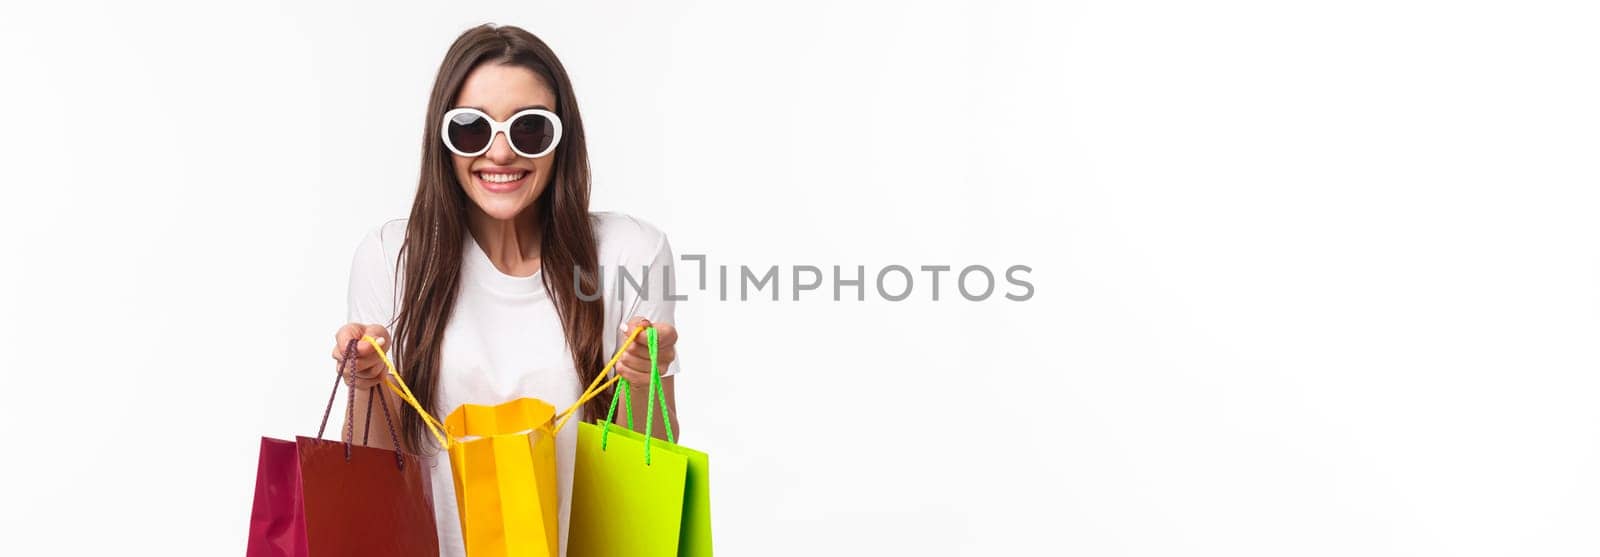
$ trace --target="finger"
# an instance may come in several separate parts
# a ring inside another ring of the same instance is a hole
[[[648,354],[639,354],[631,351],[625,353],[618,363],[619,366],[634,370],[643,372],[648,370],[649,361]]]
[[[353,360],[347,361],[341,358],[339,362],[335,367],[335,372],[342,377],[348,383],[358,378],[360,375],[361,364],[359,360]]]
[[[664,357],[673,351],[677,336],[676,330],[669,325],[661,325],[656,325],[658,333],[657,345],[658,357]],[[648,358],[649,351],[647,335],[640,334],[628,348],[627,352]]]
[[[354,373],[356,376],[369,379],[378,377],[387,371],[387,367],[380,359],[375,356],[368,356],[358,360],[357,364],[353,366],[356,370]]]
[[[336,341],[343,343],[347,343],[350,339],[358,337],[361,333],[362,329],[362,324],[352,322],[346,324],[339,328],[336,334]]]
[[[664,323],[657,323],[655,326],[657,330],[658,346],[664,349],[674,345],[678,337],[678,333],[672,324]]]
[[[380,383],[387,368],[375,355],[360,358],[352,364],[351,368],[347,375],[351,385],[358,387],[370,387]]]
[[[650,368],[651,370],[650,361],[647,355],[643,356],[638,356],[630,355],[625,357],[618,363],[620,372],[631,381],[649,381],[651,377]],[[663,366],[666,364],[658,359],[658,365]]]
[[[341,365],[345,365],[347,359],[350,355],[347,350],[349,346],[348,340],[346,342],[335,346],[332,353],[332,358]],[[357,357],[359,357],[359,349],[357,349]]]
[[[362,329],[360,324],[356,323],[349,323],[337,329],[335,337],[336,341],[332,351],[332,356],[334,360],[338,361],[343,359],[345,350],[350,340],[359,336]]]
[[[658,357],[662,362],[663,366],[674,357],[674,346],[678,336],[676,329],[669,324],[656,324],[657,334]],[[640,334],[630,348],[630,352],[637,349],[643,356],[648,357],[648,339],[646,334]]]
[[[628,377],[630,381],[642,378],[647,380],[650,376],[650,361],[647,353],[639,354],[630,352],[625,354],[618,364],[619,370],[633,375]],[[673,354],[658,351],[657,360],[658,370],[664,372],[673,359]]]
[[[388,334],[385,328],[379,325],[364,325],[357,338],[369,336],[374,338],[375,342],[386,350],[388,349]],[[371,344],[366,342],[361,342],[358,347],[358,352],[364,356],[375,354],[374,350]]]
[[[623,328],[621,333],[625,335],[632,333],[633,330],[640,327],[647,327],[651,324],[649,320],[641,316],[633,316]],[[637,338],[644,338],[644,333],[641,331]]]
[[[637,346],[648,347],[649,340],[648,337],[648,331],[641,331],[641,333],[636,336],[633,344]],[[658,346],[662,345],[660,335],[661,333],[659,325],[651,324],[647,321],[645,327],[653,327],[657,329],[657,334]]]
[[[648,359],[641,361],[636,358],[625,358],[621,361],[619,361],[616,367],[616,372],[629,382],[637,384],[648,382],[650,378],[648,371]]]
[[[661,371],[665,372],[667,368],[675,358],[675,349],[669,347],[659,348],[657,357],[658,361],[658,365]]]
[[[650,378],[650,354],[627,354],[622,356],[622,360],[615,364],[622,370],[625,370],[638,378]],[[667,361],[661,359],[661,355],[656,354],[656,362],[662,370],[666,370]]]

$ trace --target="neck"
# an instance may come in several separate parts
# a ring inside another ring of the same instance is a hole
[[[496,219],[473,207],[468,217],[468,228],[474,240],[491,261],[501,272],[514,276],[530,276],[540,268],[540,250],[541,230],[531,207],[512,219],[506,220]]]

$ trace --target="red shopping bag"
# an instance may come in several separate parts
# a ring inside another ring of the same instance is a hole
[[[248,557],[399,556],[438,556],[439,550],[430,485],[423,465],[416,455],[352,444],[353,432],[348,424],[342,441],[321,440],[346,365],[353,360],[357,340],[350,343],[316,438],[296,437],[294,442],[263,437],[247,551]],[[384,417],[395,445],[399,445],[384,395],[374,386],[369,394],[367,435],[370,431],[373,397],[382,402]],[[347,398],[347,409],[354,411],[353,391]]]

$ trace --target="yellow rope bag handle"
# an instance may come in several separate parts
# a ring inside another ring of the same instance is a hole
[[[386,352],[372,336],[363,336],[362,340],[371,345],[387,367],[386,385],[417,412],[441,447],[448,447],[453,440],[448,435],[443,424],[424,409],[422,405],[411,392]],[[619,347],[610,360],[575,403],[553,417],[556,422],[552,432],[559,432],[574,415],[579,407],[601,393],[621,379],[620,373],[613,375],[609,381],[605,381],[608,373],[612,371],[626,349],[645,328],[641,326],[635,328]]]

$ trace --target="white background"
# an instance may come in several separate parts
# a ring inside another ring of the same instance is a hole
[[[313,433],[329,383],[331,336],[344,317],[348,262],[363,232],[409,211],[430,79],[454,35],[484,20],[524,26],[552,43],[574,78],[592,145],[595,209],[630,212],[667,230],[678,253],[705,253],[712,265],[1031,265],[1032,300],[967,302],[945,281],[937,303],[923,281],[908,302],[726,301],[698,292],[678,309],[685,368],[678,387],[686,443],[711,453],[715,540],[722,555],[1592,555],[1600,553],[1600,334],[1598,13],[1588,2],[909,2],[899,5],[811,1],[782,6],[739,2],[514,2],[462,5],[56,2],[0,7],[3,131],[0,135],[0,364],[7,431],[0,510],[0,553],[228,555],[244,548],[259,437]]]

